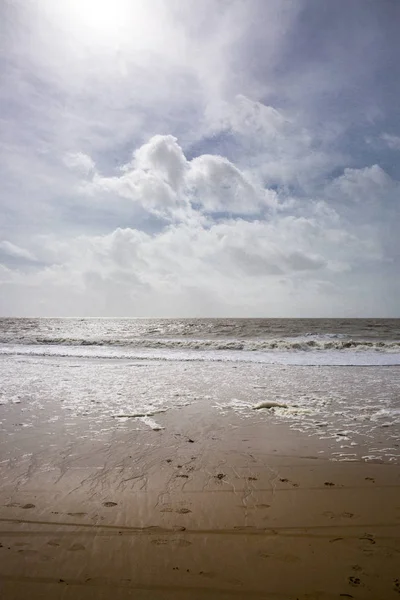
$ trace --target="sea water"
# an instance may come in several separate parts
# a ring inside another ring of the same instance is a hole
[[[39,436],[52,430],[50,426],[62,417],[64,428],[72,437],[79,421],[88,437],[108,437],[120,427],[162,429],[164,414],[196,403],[226,415],[240,414],[244,418],[256,418],[254,408],[261,403],[277,403],[285,406],[257,411],[257,419],[286,424],[304,435],[326,441],[331,460],[366,460],[400,463],[400,320],[389,319],[0,319],[0,420],[4,439],[15,434],[17,429]]]

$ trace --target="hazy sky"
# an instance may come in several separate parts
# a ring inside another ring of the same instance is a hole
[[[391,0],[0,0],[0,315],[43,316],[400,316],[400,2]]]

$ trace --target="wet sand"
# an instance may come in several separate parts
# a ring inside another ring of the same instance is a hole
[[[56,445],[45,448],[46,430],[31,436],[17,433],[3,445],[3,455],[14,457],[3,463],[0,490],[0,596],[6,600],[89,599],[205,599],[258,598],[288,600],[348,598],[386,600],[400,597],[400,466],[359,462],[333,462],[320,453],[323,442],[291,430],[287,424],[271,424],[256,411],[247,419],[235,414],[225,415],[211,409],[208,403],[198,403],[156,416],[164,430],[139,429],[119,430],[117,426],[110,439],[93,441],[83,435],[82,418],[76,421],[76,437],[66,437],[60,427]],[[25,453],[31,454],[27,463],[17,458]],[[17,406],[8,416],[18,421]]]

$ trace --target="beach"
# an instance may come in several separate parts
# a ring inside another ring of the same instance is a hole
[[[0,0],[0,600],[400,600],[400,0]]]
[[[397,397],[399,376],[397,367],[293,367],[252,364],[106,360],[51,357],[9,356],[2,358],[2,439],[0,500],[1,548],[0,577],[2,597],[10,600],[68,598],[203,599],[258,598],[294,600],[344,598],[387,599],[400,597],[400,476],[397,423],[371,413],[344,410],[361,390],[372,399],[379,389],[388,401]],[[273,397],[282,407],[254,409]],[[314,412],[307,412],[303,405],[314,396]],[[348,397],[335,392],[331,383],[337,378],[336,390],[348,389]],[[329,411],[329,422],[320,420]]]

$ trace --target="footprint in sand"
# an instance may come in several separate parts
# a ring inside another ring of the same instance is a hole
[[[354,517],[354,513],[348,512],[339,513],[335,513],[331,511],[326,511],[321,514],[331,519],[344,518],[352,518]]]
[[[150,542],[151,544],[159,546],[168,546],[166,545],[172,546],[170,545],[177,547],[187,547],[193,544],[189,541],[188,540],[178,539],[162,539],[158,538],[160,539],[155,539]]]
[[[181,540],[177,540],[174,542],[176,546],[183,547],[187,547],[193,544],[189,541],[188,540],[184,540],[180,539]]]
[[[69,548],[67,549],[70,551],[78,551],[85,550],[85,546],[79,543],[75,543]]]
[[[265,552],[259,551],[261,552],[258,552],[258,557],[267,559],[272,558],[275,560],[278,560],[284,562],[291,563],[295,563],[300,561],[300,557],[297,556],[293,554],[281,554],[283,555],[276,554],[272,554]]]
[[[294,483],[289,480],[290,479],[284,478],[280,478],[279,481],[283,483],[289,483],[294,487],[299,487],[299,484],[298,483]]]
[[[182,508],[175,510],[176,513],[181,514],[187,514],[193,512],[190,509],[186,508]]]
[[[350,576],[348,579],[350,585],[354,586],[352,587],[358,587],[360,584],[361,586],[361,581],[358,577]]]
[[[377,543],[376,542],[373,535],[371,534],[366,534],[359,538],[359,539],[364,541],[364,540],[369,542],[369,543],[373,545]]]
[[[108,507],[112,507],[117,506],[117,503],[115,502],[108,501],[103,503],[103,506]]]
[[[70,512],[72,513],[67,513],[68,516],[80,518],[86,516],[87,513],[83,512]]]
[[[331,482],[324,482],[324,485],[328,487],[332,487],[335,486],[335,483]]]

